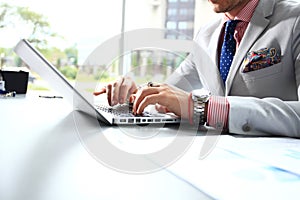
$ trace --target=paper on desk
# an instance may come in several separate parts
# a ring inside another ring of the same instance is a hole
[[[286,138],[259,137],[251,138],[236,138],[232,137],[227,139],[227,141],[223,140],[219,143],[219,147],[223,148],[250,159],[285,170],[300,175],[300,139]],[[228,145],[229,141],[232,145]]]
[[[243,138],[244,140],[236,139],[230,136],[221,136],[216,147],[213,150],[209,156],[202,160],[199,159],[200,150],[205,138],[206,137],[197,137],[192,146],[184,156],[174,164],[167,168],[170,172],[183,179],[196,187],[213,198],[220,199],[285,199],[289,196],[289,199],[297,199],[300,195],[300,176],[289,172],[267,163],[252,159],[248,159],[246,154],[247,150],[251,148],[247,142],[247,138]],[[279,142],[275,139],[274,143]],[[242,156],[240,152],[244,152],[245,151]]]

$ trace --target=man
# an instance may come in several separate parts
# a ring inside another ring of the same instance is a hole
[[[180,66],[165,84],[150,85],[138,90],[136,84],[129,78],[125,77],[107,87],[103,92],[107,92],[108,100],[111,105],[124,102],[128,94],[137,93],[132,97],[134,102],[133,109],[134,113],[140,114],[147,105],[156,104],[159,111],[171,111],[185,119],[189,119],[192,125],[204,124],[229,131],[230,133],[260,135],[283,135],[293,137],[300,137],[300,8],[300,3],[290,0],[209,0],[215,12],[224,13],[223,17],[201,28],[194,41],[199,44],[201,51],[197,54],[193,52]],[[211,92],[211,96],[201,94],[197,94],[197,90],[203,86]],[[204,59],[208,54],[211,59]],[[183,80],[188,80],[188,84]]]

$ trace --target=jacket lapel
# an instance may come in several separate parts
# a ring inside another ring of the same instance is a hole
[[[265,4],[265,1],[261,0],[255,11],[241,42],[240,46],[237,51],[233,61],[225,84],[226,84],[226,88],[225,95],[229,95],[232,84],[235,76],[237,72],[240,67],[243,60],[245,56],[252,46],[269,24],[269,20],[265,18],[272,14],[275,2],[274,0],[266,0],[268,1],[272,1],[272,3],[268,2],[271,4]]]
[[[219,26],[214,30],[212,35],[208,37],[211,37],[210,42],[207,49],[203,48],[207,55],[204,56],[199,59],[201,61],[206,63],[204,63],[197,66],[207,66],[200,69],[201,72],[200,75],[204,84],[206,88],[210,90],[213,95],[217,95],[224,96],[225,92],[224,85],[222,82],[219,71],[218,66],[218,50],[217,52],[218,47],[219,35],[221,31],[222,27],[222,23],[219,23]],[[203,58],[207,58],[208,59],[203,59]]]

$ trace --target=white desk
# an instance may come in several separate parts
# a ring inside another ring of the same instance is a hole
[[[149,151],[149,144],[144,142],[155,137],[151,144],[163,145],[175,136],[177,127],[112,127],[99,125],[98,121],[85,115],[72,110],[72,106],[68,105],[63,99],[47,99],[38,97],[39,93],[29,92],[25,98],[0,99],[1,122],[0,141],[0,200],[19,200],[28,199],[32,200],[73,199],[83,200],[104,199],[207,199],[211,197],[219,199],[286,199],[298,199],[300,195],[300,178],[299,174],[286,171],[283,166],[276,167],[281,158],[273,163],[275,167],[269,165],[272,159],[261,160],[268,157],[263,153],[260,159],[252,155],[247,155],[237,151],[233,147],[240,148],[245,147],[252,148],[251,138],[237,138],[226,136],[219,137],[217,145],[209,156],[203,160],[198,159],[201,146],[206,137],[200,136],[194,137],[193,131],[188,130],[177,138],[183,141],[192,141],[191,146],[178,161],[164,169],[151,173],[144,173],[137,175],[119,172],[103,165],[97,154],[102,152],[103,136],[121,149],[130,146],[140,145],[141,154]],[[300,156],[297,161],[298,151],[297,147],[298,141],[292,139],[288,141],[296,145],[293,164],[300,167]],[[124,144],[122,137],[128,135],[138,138],[139,143]],[[272,152],[272,145],[266,145],[265,151],[271,156]],[[131,162],[126,157],[110,156],[120,159],[125,163]],[[135,151],[130,148],[126,151]],[[264,142],[260,145],[268,144]],[[122,170],[123,165],[118,170]]]
[[[78,135],[74,121],[72,107],[65,102],[64,99],[51,99],[39,98],[37,93],[33,93],[29,92],[25,98],[0,99],[1,122],[0,139],[0,199],[3,200],[60,200],[70,199],[74,200],[113,199],[207,199],[201,191],[183,180],[164,170],[159,171],[155,173],[137,175],[121,173],[104,166],[94,158],[91,153],[87,151]],[[99,124],[87,116],[83,115],[81,117],[86,120],[90,129],[86,130],[87,135],[92,137],[99,133]],[[107,127],[104,131],[111,131],[111,127]]]

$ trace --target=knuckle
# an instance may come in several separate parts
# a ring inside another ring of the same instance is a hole
[[[141,89],[140,94],[140,96],[146,96],[147,97],[146,93],[147,95],[147,88],[143,88],[145,89]]]
[[[144,99],[145,102],[147,102],[151,100],[151,97],[150,96],[146,96]]]
[[[112,85],[113,87],[117,87],[118,86],[118,82],[114,82]]]

